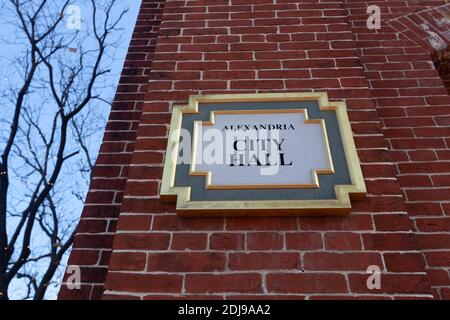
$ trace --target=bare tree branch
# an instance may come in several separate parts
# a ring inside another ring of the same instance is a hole
[[[75,194],[65,182],[72,167],[83,168],[78,174],[92,171],[95,161],[88,140],[88,129],[96,119],[92,118],[90,110],[94,101],[108,101],[100,92],[99,81],[111,71],[104,64],[108,57],[108,52],[118,46],[110,37],[119,31],[119,25],[128,10],[114,13],[118,0],[89,0],[91,16],[84,32],[79,30],[69,31],[64,27],[64,14],[72,0],[49,1],[45,0],[7,0],[6,5],[14,16],[6,23],[14,23],[21,32],[26,46],[16,61],[23,73],[20,85],[12,88],[3,97],[12,110],[11,118],[7,120],[10,128],[0,148],[0,300],[9,298],[8,289],[13,279],[26,281],[27,293],[23,296],[28,299],[43,299],[64,256],[72,244],[75,234],[75,228],[67,218],[63,200],[65,193]]]

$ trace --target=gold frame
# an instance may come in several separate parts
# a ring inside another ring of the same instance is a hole
[[[307,109],[276,109],[271,110],[218,110],[210,112],[210,121],[194,121],[193,138],[190,169],[189,175],[194,176],[205,176],[206,180],[205,189],[216,190],[259,189],[271,189],[294,188],[320,188],[319,183],[318,174],[333,174],[335,173],[325,122],[323,119],[309,119]],[[312,169],[312,177],[313,183],[309,184],[279,184],[257,185],[211,185],[212,175],[211,171],[196,171],[195,168],[196,152],[197,148],[196,144],[198,136],[198,126],[200,123],[205,126],[211,126],[215,124],[215,116],[218,114],[269,114],[272,113],[303,113],[305,119],[304,123],[308,124],[312,123],[321,125],[323,139],[325,150],[327,154],[327,160],[329,169]]]
[[[360,199],[365,197],[366,189],[356,149],[350,124],[346,110],[345,102],[339,101],[330,103],[325,92],[315,93],[273,93],[249,94],[199,95],[191,96],[188,105],[173,107],[167,148],[160,194],[162,201],[176,201],[176,211],[183,216],[279,216],[304,215],[345,215],[351,211],[351,199]],[[338,122],[352,185],[335,185],[336,199],[314,200],[291,200],[207,201],[190,201],[191,187],[175,187],[174,185],[180,134],[183,114],[198,113],[199,104],[229,102],[300,101],[314,100],[318,102],[320,110],[331,110],[336,112]]]

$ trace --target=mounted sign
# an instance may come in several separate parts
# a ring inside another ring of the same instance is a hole
[[[364,197],[366,191],[344,102],[329,102],[326,93],[283,93],[279,94],[249,94],[192,96],[188,106],[175,106],[173,111],[160,196],[163,200],[176,201],[178,214],[194,216],[281,215],[344,214],[350,212],[351,206],[350,198]]]

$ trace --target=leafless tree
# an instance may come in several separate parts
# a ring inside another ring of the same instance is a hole
[[[109,64],[111,60],[111,53],[118,45],[121,21],[128,10],[117,10],[118,0],[85,0],[82,5],[82,24],[81,28],[69,21],[70,11],[81,7],[73,5],[72,0],[5,0],[1,9],[7,12],[2,19],[0,27],[5,30],[18,30],[4,47],[18,47],[19,55],[11,55],[8,68],[13,71],[9,82],[0,91],[0,300],[9,300],[12,281],[22,281],[25,299],[44,299],[46,292],[54,279],[61,261],[70,248],[73,241],[77,218],[76,200],[83,200],[94,160],[92,137],[100,132],[105,121],[96,117],[99,106],[105,104],[105,86],[108,82]]]

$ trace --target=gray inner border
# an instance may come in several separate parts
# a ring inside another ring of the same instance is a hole
[[[182,124],[181,127],[190,132],[192,137],[194,121],[208,121],[210,118],[210,112],[218,110],[238,110],[291,109],[307,109],[309,118],[312,119],[325,119],[329,143],[335,170],[335,174],[318,175],[319,179],[320,188],[297,188],[277,189],[209,190],[205,189],[206,179],[204,176],[189,176],[190,164],[181,164],[176,166],[175,183],[174,187],[191,187],[191,201],[238,201],[261,200],[317,200],[336,199],[334,185],[348,185],[352,184],[346,159],[338,122],[336,112],[332,111],[320,111],[318,101],[314,101],[276,102],[242,102],[199,104],[199,114],[183,114]]]

